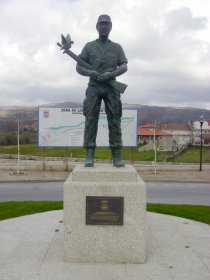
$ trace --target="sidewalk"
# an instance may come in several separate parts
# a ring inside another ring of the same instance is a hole
[[[174,170],[170,171],[158,171],[154,175],[154,171],[148,170],[142,170],[137,172],[142,178],[146,182],[184,182],[197,182],[210,183],[210,173],[208,170],[198,171],[178,171]],[[7,170],[0,170],[0,182],[28,182],[35,181],[40,182],[38,181],[53,182],[61,182],[66,180],[70,173],[70,171],[28,171],[26,175],[22,174],[18,175],[10,175],[10,172]]]
[[[43,182],[63,182],[66,180],[70,173],[69,171],[28,171],[26,175],[24,174],[16,175],[18,174],[10,175],[10,171],[6,170],[0,170],[0,182]]]
[[[210,280],[210,229],[209,225],[181,218],[148,212],[147,215],[147,221],[146,264],[140,264],[87,263],[67,263],[63,261],[63,210],[42,213],[6,220],[0,222],[0,280],[64,280],[68,279],[75,280],[137,280],[141,279],[150,280]]]
[[[176,170],[169,171],[165,171],[161,170],[163,171],[157,171],[156,175],[155,173],[154,175],[154,171],[140,171],[138,172],[139,174],[145,182],[171,182],[196,182],[209,183],[210,181],[210,173],[208,170],[200,171],[174,171]]]

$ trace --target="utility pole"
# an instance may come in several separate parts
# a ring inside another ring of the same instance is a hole
[[[204,120],[203,116],[200,116],[200,130],[201,128],[200,134],[201,132],[200,139],[200,171],[202,171],[202,151],[203,141],[202,132],[202,128],[204,121]]]
[[[20,137],[19,133],[20,125],[20,119],[18,114],[17,119],[17,137],[18,151],[18,158],[17,171],[17,175],[21,174],[20,173]]]
[[[156,127],[156,121],[155,119],[153,132],[154,144],[154,174],[156,175],[157,174],[156,169],[156,162],[157,158],[156,151],[156,135],[155,131]]]
[[[17,112],[16,116],[15,120],[16,118],[17,128],[17,170],[12,171],[10,174],[12,175],[17,174],[19,177],[19,175],[24,173],[25,175],[27,174],[26,171],[21,171],[20,164],[20,129],[21,113],[19,112]]]

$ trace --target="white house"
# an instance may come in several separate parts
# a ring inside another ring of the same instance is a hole
[[[170,123],[168,124],[164,124],[162,128],[162,130],[163,130],[173,135],[173,142],[175,147],[180,148],[183,146],[187,144],[192,143],[193,138],[192,129],[190,125],[191,124],[175,123]]]
[[[202,127],[203,144],[205,145],[209,145],[210,143],[210,120],[204,120]],[[200,121],[195,121],[192,123],[193,135],[193,144],[200,144],[201,132],[201,128]]]

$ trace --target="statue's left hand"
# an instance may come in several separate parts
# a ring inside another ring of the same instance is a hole
[[[97,78],[97,80],[101,82],[105,82],[113,78],[113,73],[111,72],[106,72],[104,73]]]

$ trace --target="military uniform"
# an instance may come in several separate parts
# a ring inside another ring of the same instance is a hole
[[[96,139],[101,102],[103,100],[105,104],[105,110],[107,115],[109,130],[109,142],[110,148],[122,148],[121,126],[122,106],[120,98],[120,93],[115,90],[110,86],[108,82],[100,82],[90,78],[86,92],[86,97],[84,101],[83,108],[83,113],[86,117],[84,137],[84,147],[87,149],[96,147]],[[109,40],[106,44],[101,44],[98,39],[97,40],[87,43],[83,49],[80,57],[92,66],[92,69],[100,73],[111,72],[115,71],[117,67],[127,62],[123,49],[120,45]]]

